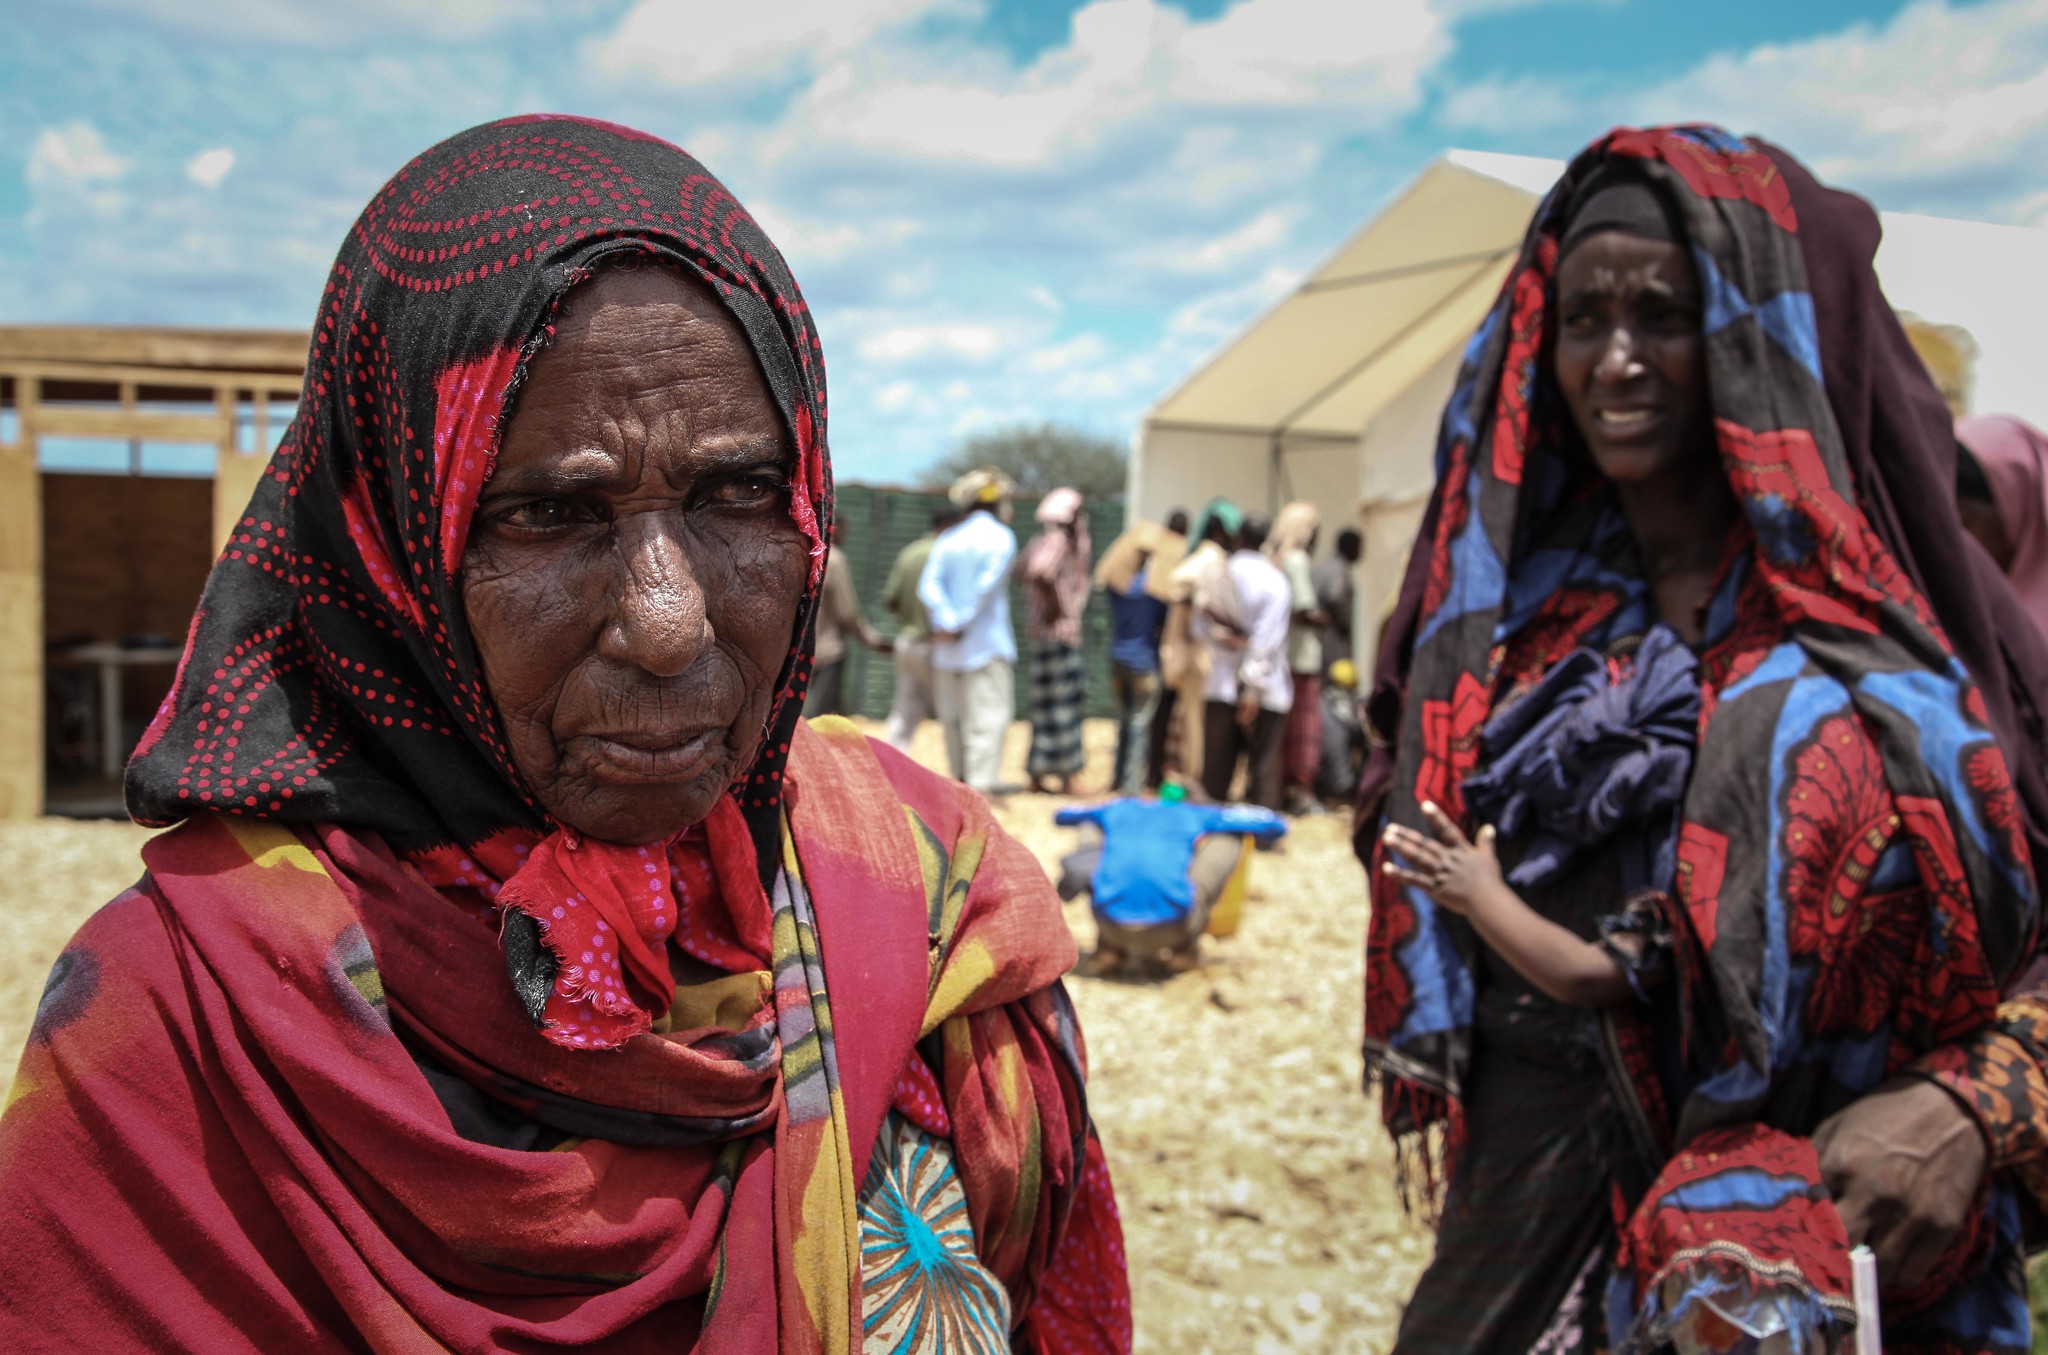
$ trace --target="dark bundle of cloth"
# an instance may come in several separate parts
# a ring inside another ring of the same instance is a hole
[[[1608,841],[1626,823],[1650,830],[1628,836],[1631,860],[1623,864],[1627,888],[1669,890],[1675,869],[1676,818],[1691,770],[1699,712],[1698,666],[1691,651],[1670,628],[1659,625],[1646,635],[1632,661],[1612,667],[1601,654],[1583,647],[1564,657],[1527,695],[1500,710],[1483,729],[1481,770],[1464,782],[1467,805],[1478,819],[1493,824],[1515,859],[1507,880],[1523,890],[1560,876],[1581,849]]]

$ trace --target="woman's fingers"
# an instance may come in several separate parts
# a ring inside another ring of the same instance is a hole
[[[1433,885],[1433,877],[1418,872],[1391,860],[1384,863],[1382,869],[1385,874],[1404,884],[1414,886],[1428,892]]]
[[[1449,846],[1468,847],[1470,843],[1452,820],[1434,802],[1424,801],[1420,807],[1422,814],[1439,841]]]
[[[1411,830],[1398,826],[1392,826],[1387,832],[1386,837],[1389,847],[1413,865],[1426,870],[1440,870],[1444,864],[1442,850],[1437,844]]]

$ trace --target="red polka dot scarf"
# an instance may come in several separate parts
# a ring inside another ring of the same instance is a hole
[[[757,760],[707,824],[714,842],[750,843],[765,884],[775,862],[782,770],[811,664],[808,639],[831,512],[822,354],[805,302],[781,255],[739,203],[689,155],[650,136],[588,120],[528,116],[479,127],[440,144],[398,172],[351,228],[320,303],[298,412],[209,580],[175,684],[127,771],[128,804],[138,821],[160,825],[206,810],[375,831],[443,886],[477,885],[507,905],[506,947],[516,987],[555,1040],[613,1047],[666,1010],[671,872],[702,872],[704,845],[634,853],[556,833],[514,768],[464,618],[458,578],[467,531],[525,367],[567,291],[611,260],[652,257],[687,271],[723,301],[748,338],[797,452],[789,507],[812,543],[811,577]],[[754,930],[766,928],[766,897],[732,900]]]

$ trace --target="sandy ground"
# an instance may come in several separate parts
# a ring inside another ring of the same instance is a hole
[[[1139,1351],[1170,1355],[1204,1352],[1378,1352],[1388,1349],[1399,1308],[1429,1250],[1428,1234],[1404,1218],[1393,1193],[1391,1152],[1358,1083],[1364,888],[1339,815],[1299,821],[1283,852],[1257,858],[1243,926],[1233,938],[1206,941],[1201,968],[1157,983],[1069,979],[1092,1053],[1091,1099],[1118,1183],[1133,1277]],[[9,1081],[48,967],[76,925],[139,874],[138,848],[149,834],[125,824],[52,821],[0,826],[0,1089]],[[1072,834],[1052,824],[1055,798],[1020,793],[998,808],[1003,823],[1049,865],[1072,846]],[[1107,785],[1113,731],[1107,722],[1090,722],[1083,791]],[[932,766],[943,761],[936,728],[928,724],[915,753]],[[1084,953],[1094,938],[1085,903],[1068,915]],[[1020,781],[1027,732],[1019,725],[1008,748],[1013,780]]]

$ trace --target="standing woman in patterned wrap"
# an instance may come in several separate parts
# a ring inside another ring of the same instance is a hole
[[[1875,283],[1876,215],[1773,148],[1698,127],[1610,133],[1579,156],[1538,211],[1500,300],[1474,340],[1444,419],[1436,490],[1393,618],[1370,715],[1391,749],[1367,771],[1359,829],[1375,892],[1367,955],[1366,1056],[1410,1182],[1441,1204],[1437,1254],[1404,1315],[1399,1351],[1652,1349],[1707,1310],[1768,1294],[1799,1324],[1840,1329],[1851,1320],[1847,1250],[1868,1240],[1880,1260],[1887,1351],[2022,1352],[2028,1343],[2016,1193],[2047,1176],[2023,1081],[2041,1098],[2037,1008],[2008,997],[2036,942],[2035,860],[2048,814],[2039,706],[2048,659],[1988,557],[1963,539],[1950,506],[1956,455],[1945,411]],[[1507,961],[1534,940],[1583,960],[1580,983],[1540,988]],[[1529,908],[1467,907],[1470,898],[1498,900],[1504,875]]]
[[[1086,696],[1086,666],[1082,648],[1082,619],[1092,585],[1092,546],[1082,494],[1068,486],[1047,492],[1035,511],[1041,528],[1021,555],[1017,571],[1025,587],[1030,644],[1028,687],[1032,731],[1026,769],[1033,789],[1068,794],[1084,763],[1082,725]]]
[[[0,1334],[8,1348],[182,1351],[1126,1351],[1131,1339],[1121,1243],[1107,1171],[1087,1114],[1079,1033],[1058,979],[1076,954],[1043,871],[972,794],[834,721],[799,721],[832,510],[821,349],[794,279],[747,212],[689,155],[648,135],[585,120],[528,116],[465,131],[400,170],[351,229],[320,304],[298,416],[209,581],[174,688],[127,771],[137,820],[175,826],[144,848],[148,874],[82,928],[53,971],[0,1130]]]

